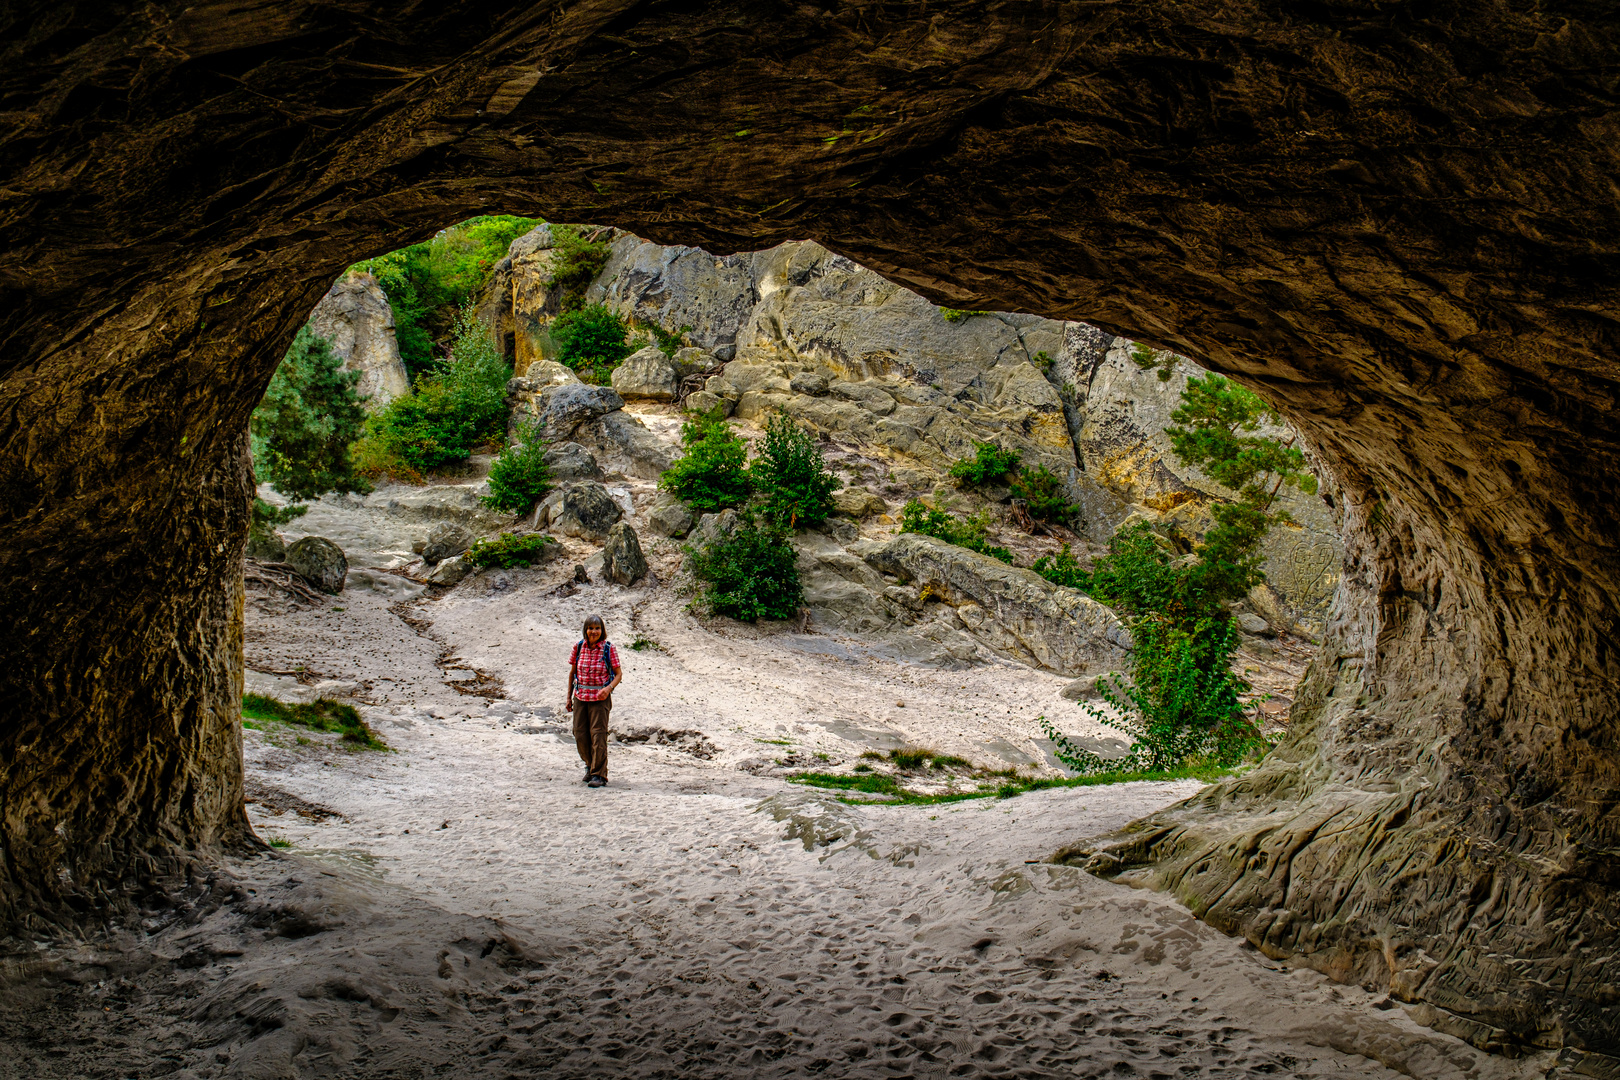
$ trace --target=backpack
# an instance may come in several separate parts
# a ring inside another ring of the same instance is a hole
[[[609,674],[609,684],[620,675],[613,664],[610,643],[605,637],[600,644],[602,652],[602,660]],[[587,643],[582,639],[576,646],[575,658],[572,671],[573,682],[577,684],[578,672],[578,657]]]

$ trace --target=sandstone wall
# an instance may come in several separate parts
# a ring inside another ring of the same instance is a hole
[[[335,282],[310,315],[309,324],[311,331],[327,340],[334,354],[342,359],[347,370],[361,372],[355,391],[366,400],[366,407],[373,410],[410,391],[410,378],[399,353],[391,307],[374,277],[365,273],[349,273]]]

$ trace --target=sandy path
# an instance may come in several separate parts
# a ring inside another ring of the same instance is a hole
[[[1063,680],[1009,664],[954,671],[918,668],[825,636],[701,628],[662,590],[595,587],[552,596],[561,569],[484,576],[443,597],[409,606],[425,633],[410,629],[378,596],[345,595],[343,612],[257,616],[248,662],[297,653],[374,682],[380,704],[368,713],[395,753],[346,753],[320,743],[275,746],[248,732],[251,781],[340,814],[322,821],[251,806],[260,834],[292,841],[294,850],[382,883],[376,888],[565,944],[558,959],[518,981],[499,1004],[500,1032],[466,1075],[804,1076],[1316,1076],[1509,1077],[1540,1075],[1546,1062],[1495,1058],[1411,1023],[1402,1009],[1306,971],[1290,972],[1198,922],[1169,899],[1031,861],[1195,791],[1193,782],[1070,789],[943,806],[850,807],[781,780],[772,758],[823,753],[833,763],[888,740],[924,744],[994,763],[997,754],[1038,756],[1031,718],[1060,706]],[[615,728],[698,729],[719,749],[709,760],[652,743],[613,747],[609,788],[587,790],[571,740],[555,729],[562,660],[586,610],[601,610],[616,641],[650,636],[664,649],[624,653],[627,679],[615,705]],[[493,704],[451,690],[437,658],[447,656],[499,680],[507,700]]]

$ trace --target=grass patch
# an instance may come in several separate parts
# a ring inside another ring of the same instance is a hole
[[[662,645],[655,640],[642,636],[638,634],[629,646],[634,651],[645,651],[649,649],[659,651],[665,651]]]
[[[793,746],[792,740],[782,739],[765,739],[757,738],[753,740],[758,743],[781,746]]]
[[[268,842],[270,847],[278,849],[287,849],[292,847],[292,842],[284,838],[270,838]]]
[[[262,695],[248,694],[242,699],[243,726],[250,726],[248,721],[260,721],[252,727],[261,731],[263,722],[276,722],[301,726],[317,731],[339,733],[343,741],[364,749],[385,750],[389,749],[352,706],[324,698],[308,704],[290,704]]]
[[[1066,778],[1025,776],[1012,769],[974,771],[973,778],[978,781],[978,790],[932,794],[912,792],[895,776],[870,771],[870,766],[857,765],[855,775],[804,771],[788,777],[790,783],[879,797],[873,798],[839,797],[839,801],[852,804],[905,805],[930,805],[989,798],[1009,798],[1033,791],[1135,782],[1193,779],[1208,782],[1236,774],[1234,768],[1208,763],[1198,763],[1165,770],[1104,772]],[[897,750],[889,755],[894,762],[911,761],[928,762],[907,766],[914,769],[971,765],[961,758],[935,754],[925,750]]]

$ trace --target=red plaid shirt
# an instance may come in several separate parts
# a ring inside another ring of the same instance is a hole
[[[607,698],[606,686],[612,682],[614,675],[608,670],[611,663],[613,673],[622,672],[619,656],[615,647],[607,642],[595,646],[587,645],[582,642],[576,644],[571,655],[570,664],[575,671],[574,696],[579,701],[599,701]]]

